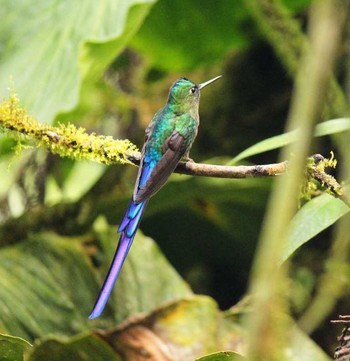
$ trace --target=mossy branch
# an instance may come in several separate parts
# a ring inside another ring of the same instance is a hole
[[[68,157],[78,160],[90,160],[108,165],[113,164],[131,164],[138,165],[140,160],[140,154],[135,146],[128,140],[116,140],[109,136],[98,135],[94,133],[88,134],[84,128],[76,128],[73,124],[53,126],[39,123],[35,118],[28,115],[25,109],[21,107],[16,96],[12,96],[0,103],[0,126],[5,130],[14,132],[35,141],[37,147],[43,146],[53,153],[63,157]],[[177,173],[189,175],[223,178],[233,178],[269,177],[286,173],[288,166],[288,161],[272,164],[248,166],[229,166],[197,163],[190,161],[179,163],[175,171]],[[310,183],[313,178],[319,181],[331,194],[341,199],[350,206],[350,201],[343,190],[342,186],[333,177],[326,173],[325,169],[333,159],[329,160],[320,155],[311,157],[312,161],[308,163],[306,184]]]
[[[344,203],[350,207],[350,198],[341,185],[337,181],[333,176],[327,173],[327,168],[336,168],[337,162],[334,158],[333,152],[331,152],[331,158],[324,158],[321,154],[316,154],[308,158],[305,174],[305,183],[301,192],[302,193],[301,197],[305,199],[310,199],[316,192],[317,194],[318,185],[315,185],[314,180],[320,183],[322,187],[324,187],[327,192],[337,198],[341,199]]]
[[[0,125],[3,129],[15,132],[28,137],[36,142],[37,147],[45,146],[49,151],[62,157],[68,157],[78,160],[90,160],[108,165],[117,163],[121,164],[130,163],[128,157],[136,156],[138,154],[137,147],[128,140],[116,140],[109,136],[98,135],[93,133],[88,134],[84,128],[78,128],[71,124],[59,124],[56,126],[51,126],[47,124],[41,124],[33,117],[28,115],[25,109],[20,106],[18,98],[13,94],[10,98],[3,100],[0,106]]]

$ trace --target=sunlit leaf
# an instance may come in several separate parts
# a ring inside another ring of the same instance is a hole
[[[281,263],[289,257],[299,248],[305,243],[324,230],[336,222],[340,217],[349,212],[349,207],[343,203],[340,199],[337,199],[327,193],[314,198],[305,204],[297,213],[294,217],[291,223],[289,235],[282,254]]]
[[[78,101],[81,82],[101,76],[106,67],[124,48],[128,41],[142,23],[154,1],[150,0],[107,0],[92,2],[87,1],[79,2],[66,0],[62,1],[46,0],[24,2],[17,0],[3,2],[0,11],[0,16],[2,20],[0,24],[0,59],[1,63],[0,74],[0,97],[8,96],[8,88],[12,86],[29,112],[42,121],[49,122],[60,112],[69,110],[75,107]]]
[[[350,129],[350,118],[340,118],[336,119],[325,121],[317,125],[315,129],[315,135],[316,137],[334,134],[339,133],[346,131]]]
[[[80,199],[96,182],[103,174],[107,168],[105,166],[97,163],[91,162],[75,162],[69,174],[64,183],[62,191],[63,195],[63,199],[66,201],[76,201]]]
[[[275,136],[261,141],[245,150],[232,159],[232,160],[228,163],[232,165],[243,159],[262,153],[275,149],[281,148],[291,143],[297,139],[299,131],[295,130],[290,132]],[[340,118],[326,121],[317,125],[315,129],[315,135],[316,137],[334,134],[338,133],[343,132],[350,129],[350,118]]]
[[[232,165],[243,159],[262,153],[275,149],[283,147],[289,144],[297,139],[298,132],[295,131],[290,132],[275,136],[272,137],[259,142],[241,152],[228,163],[228,165]]]

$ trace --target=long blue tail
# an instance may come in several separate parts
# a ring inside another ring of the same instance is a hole
[[[89,318],[90,319],[94,319],[100,316],[104,309],[116,281],[118,277],[124,262],[132,243],[145,208],[149,200],[146,200],[137,204],[132,200],[129,205],[128,209],[119,227],[118,231],[121,235],[119,241],[113,260],[105,280]]]

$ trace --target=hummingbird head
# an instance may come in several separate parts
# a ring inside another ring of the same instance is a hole
[[[213,82],[221,77],[221,75],[206,82],[197,85],[190,80],[184,77],[180,78],[174,82],[171,88],[169,93],[168,102],[172,105],[180,107],[183,112],[187,111],[193,107],[198,107],[199,100],[200,96],[200,90],[207,85]]]

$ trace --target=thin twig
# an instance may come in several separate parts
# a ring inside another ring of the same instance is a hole
[[[230,166],[199,163],[192,161],[188,161],[186,162],[180,162],[174,172],[180,174],[209,177],[238,179],[242,178],[261,177],[269,177],[278,175],[286,172],[288,161],[263,165],[245,166]],[[136,165],[139,165],[140,159],[140,155],[128,157],[129,161]]]

